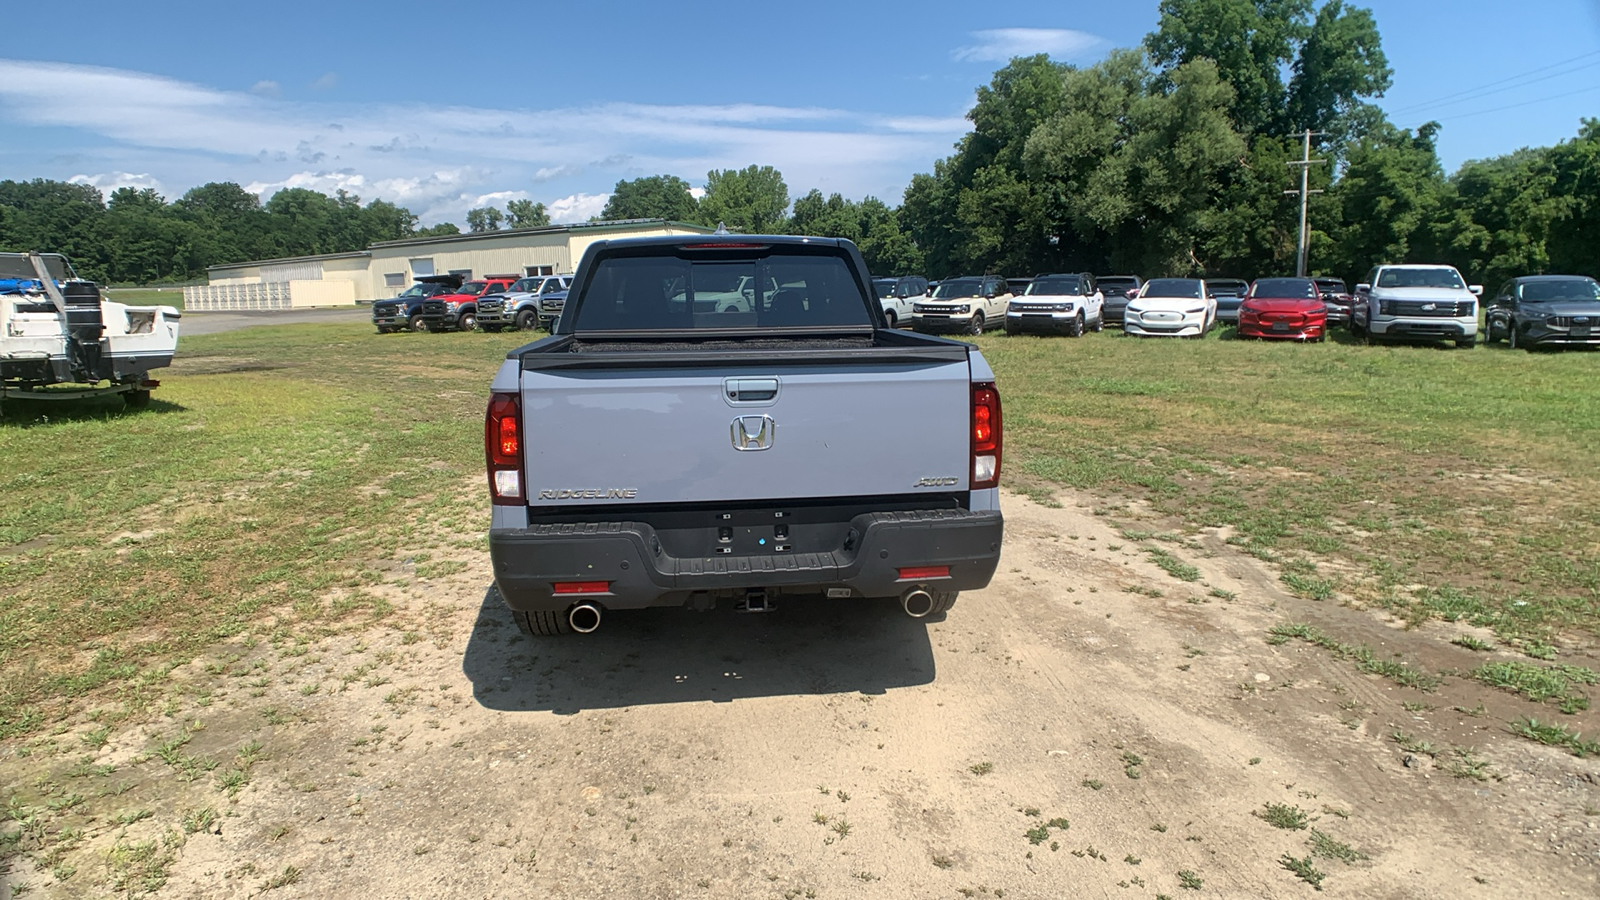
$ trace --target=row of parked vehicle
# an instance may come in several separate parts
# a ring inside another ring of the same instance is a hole
[[[1249,282],[1239,279],[1155,278],[1147,282],[1137,276],[1096,276],[1089,273],[1039,275],[1031,279],[1007,279],[997,275],[967,276],[933,283],[916,276],[874,279],[879,299],[891,324],[929,333],[979,334],[1002,326],[1007,334],[1034,333],[1078,335],[1114,324],[1130,335],[1200,337],[1221,322],[1234,324],[1239,337],[1321,342],[1331,327],[1342,325],[1371,344],[1391,339],[1452,341],[1458,347],[1475,347],[1481,333],[1485,342],[1508,341],[1513,347],[1600,346],[1600,282],[1586,276],[1554,275],[1523,276],[1506,281],[1479,314],[1483,287],[1469,284],[1450,265],[1376,265],[1352,293],[1338,277],[1268,277]]]
[[[525,330],[549,326],[561,312],[571,283],[572,275],[539,275],[535,276],[493,275],[471,281],[459,274],[418,276],[412,286],[396,297],[375,302],[372,308],[372,320],[379,333],[403,331],[430,332],[482,330],[496,332],[508,329]]]
[[[1504,340],[1517,347],[1600,345],[1600,282],[1585,276],[1547,275],[1518,277],[1505,282],[1487,303],[1480,327],[1481,285],[1468,285],[1453,266],[1376,265],[1352,293],[1340,278],[1267,277],[1250,282],[1241,279],[1143,278],[1129,275],[1047,274],[1028,279],[1008,279],[998,275],[965,276],[932,282],[918,275],[873,279],[874,290],[890,325],[930,333],[978,334],[1000,327],[1008,334],[1035,333],[1078,335],[1114,324],[1130,335],[1200,337],[1220,323],[1234,324],[1240,337],[1321,342],[1333,326],[1345,326],[1371,344],[1392,338],[1446,340],[1463,347]],[[421,276],[400,296],[373,303],[373,322],[379,332],[548,329],[564,308],[572,275],[493,276],[472,280],[453,274]],[[754,283],[729,283],[714,291],[709,284],[695,293],[697,307],[708,296],[713,307],[740,310],[754,298]]]

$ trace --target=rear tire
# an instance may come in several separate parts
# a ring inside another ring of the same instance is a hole
[[[892,329],[898,328],[898,322],[896,313],[891,310],[886,310],[885,314],[889,328]]]
[[[542,611],[528,612],[512,610],[512,615],[521,634],[538,637],[564,635],[572,632],[568,622],[567,616],[564,612]],[[495,600],[500,600],[500,595],[497,587],[491,587]]]
[[[1105,321],[1103,311],[1096,319],[1092,329],[1094,332],[1098,333],[1103,331],[1105,326]]]
[[[127,391],[123,395],[126,406],[130,408],[145,408],[149,406],[151,399],[151,391],[143,389]]]

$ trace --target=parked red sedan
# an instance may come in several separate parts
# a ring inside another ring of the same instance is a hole
[[[1264,278],[1254,281],[1240,306],[1237,333],[1239,337],[1279,338],[1320,342],[1326,339],[1327,309],[1317,285],[1311,278]]]

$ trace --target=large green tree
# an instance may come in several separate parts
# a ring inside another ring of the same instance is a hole
[[[692,222],[697,219],[697,201],[691,193],[691,185],[686,181],[673,175],[655,175],[617,182],[600,216],[604,220],[644,219],[657,218],[672,221]]]
[[[526,199],[517,199],[507,203],[506,215],[508,227],[516,229],[525,228],[544,227],[551,225],[551,219],[545,205],[541,202],[537,203]]]
[[[781,173],[773,167],[752,165],[740,170],[713,170],[707,174],[706,192],[699,204],[698,214],[701,222],[708,225],[724,224],[731,230],[753,234],[781,232],[786,224],[785,215],[789,205],[788,188]]]

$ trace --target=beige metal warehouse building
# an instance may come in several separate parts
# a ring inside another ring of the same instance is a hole
[[[239,263],[209,267],[207,285],[184,288],[186,310],[282,309],[348,305],[393,296],[421,275],[460,273],[468,277],[571,273],[588,246],[596,240],[643,236],[711,233],[712,228],[660,219],[641,219],[568,225],[401,240],[374,244],[365,251]]]

